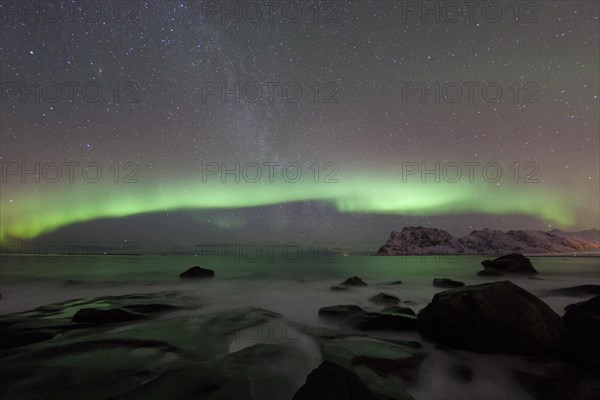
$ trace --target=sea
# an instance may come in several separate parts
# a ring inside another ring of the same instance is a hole
[[[102,296],[175,291],[197,300],[199,308],[194,313],[207,313],[252,306],[277,312],[287,319],[300,324],[319,325],[318,311],[321,307],[342,304],[356,304],[367,310],[381,310],[367,299],[382,291],[396,296],[416,312],[425,307],[436,293],[443,290],[432,285],[433,278],[448,278],[461,281],[468,285],[507,279],[537,296],[561,316],[566,305],[591,298],[552,294],[552,289],[587,284],[600,284],[600,258],[596,256],[529,257],[539,273],[535,276],[479,277],[475,273],[482,269],[481,261],[490,257],[471,255],[449,256],[367,256],[313,253],[296,256],[257,257],[178,255],[2,255],[0,271],[0,314],[4,315],[71,299]],[[382,338],[420,341],[428,355],[421,367],[419,381],[406,389],[417,399],[459,398],[464,399],[526,399],[533,398],[516,381],[512,372],[515,368],[540,373],[550,364],[541,364],[524,357],[470,353],[464,351],[441,349],[419,336],[417,332],[380,332],[369,335]],[[189,282],[179,278],[180,273],[195,265],[215,270],[215,278]],[[468,364],[475,372],[475,379],[467,384],[455,381],[448,372],[455,364]],[[358,276],[369,285],[346,291],[331,291],[331,287],[353,276]],[[314,358],[319,359],[318,349],[314,348]]]

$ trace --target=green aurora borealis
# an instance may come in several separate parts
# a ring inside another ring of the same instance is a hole
[[[158,184],[123,184],[119,186],[103,184],[88,184],[83,190],[81,185],[65,184],[47,184],[30,185],[32,192],[2,197],[0,240],[4,242],[11,239],[30,239],[70,224],[102,218],[124,217],[137,214],[192,209],[243,208],[303,201],[321,201],[333,205],[341,213],[407,214],[420,216],[469,213],[498,214],[520,214],[532,216],[561,227],[567,227],[575,221],[575,213],[569,206],[573,199],[555,195],[550,191],[536,185],[513,184],[509,187],[488,182],[401,182],[396,176],[382,177],[354,174],[347,177],[340,177],[337,183],[315,183],[308,178],[295,183],[281,181],[252,183],[246,182],[232,183],[210,182],[202,183],[194,179]]]

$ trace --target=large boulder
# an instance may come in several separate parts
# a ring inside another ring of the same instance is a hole
[[[430,304],[418,313],[418,327],[422,336],[443,345],[478,352],[500,352],[521,354],[544,355],[555,353],[567,332],[559,316],[546,304],[530,293],[509,281],[501,281],[463,287],[437,293]]]
[[[586,301],[568,305],[565,309],[565,313],[563,319],[568,330],[573,335],[589,334],[594,333],[600,335],[600,296],[596,296]]]
[[[600,368],[600,295],[589,300],[569,305],[565,309],[563,320],[569,333],[569,337],[565,341],[564,349],[564,354],[567,359],[582,365],[594,368]]]
[[[213,270],[202,268],[198,266],[193,266],[179,275],[181,279],[197,279],[210,278],[214,278],[215,274]]]
[[[536,274],[537,272],[530,262],[530,259],[520,254],[515,253],[499,257],[493,260],[483,260],[481,263],[486,270],[490,268],[496,271],[511,273],[532,274]]]

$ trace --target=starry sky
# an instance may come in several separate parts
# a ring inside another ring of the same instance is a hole
[[[595,1],[494,2],[483,14],[481,7],[468,16],[461,1],[461,15],[439,2],[365,1],[268,3],[254,2],[154,1],[88,2],[88,8],[65,1],[73,9],[43,9],[42,3],[1,1],[0,70],[2,84],[0,146],[2,173],[0,243],[27,240],[56,241],[135,242],[145,249],[185,249],[204,241],[288,240],[311,243],[332,241],[349,248],[378,248],[392,231],[407,225],[426,225],[463,235],[474,229],[587,229],[600,227],[599,3]],[[19,13],[22,4],[32,5],[35,14]],[[422,8],[438,10],[439,21]]]

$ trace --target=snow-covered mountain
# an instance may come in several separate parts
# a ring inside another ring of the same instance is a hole
[[[556,229],[549,232],[558,236],[583,240],[600,245],[600,230],[596,229],[592,229],[574,232],[566,232]]]
[[[566,253],[576,251],[598,249],[599,245],[587,241],[580,238],[559,236],[549,232],[533,230],[511,230],[507,232],[489,229],[475,230],[466,236],[456,238],[442,229],[419,227],[406,227],[399,231],[392,231],[388,240],[378,251],[378,255],[404,255],[443,254],[479,254],[494,255],[512,253],[540,254],[545,253]]]

